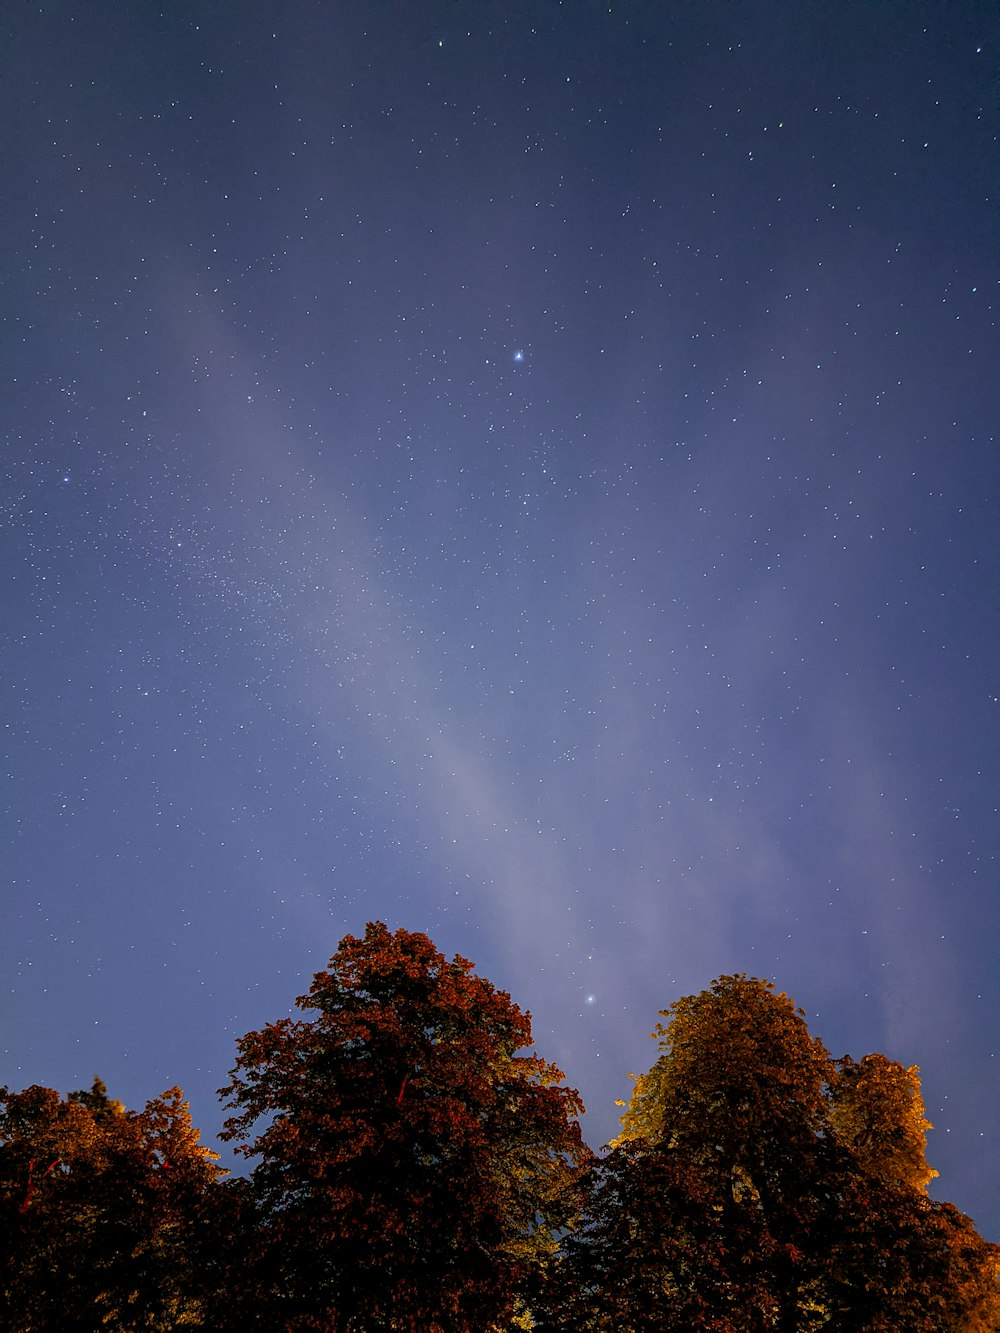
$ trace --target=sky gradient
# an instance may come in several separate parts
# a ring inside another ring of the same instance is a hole
[[[537,1047],[583,1092],[593,1146],[613,1135],[630,1073],[649,1068],[658,1009],[732,971],[768,977],[794,997],[833,1054],[879,1052],[922,1068],[937,1192],[1000,1240],[999,660],[999,12],[994,4],[601,3],[206,3],[86,4],[0,7],[2,166],[0,326],[2,657],[6,789],[0,947],[0,1083],[81,1088],[97,1074],[130,1106],[180,1082],[209,1138],[237,1036],[285,1013],[345,935],[379,918],[461,953],[533,1014]]]

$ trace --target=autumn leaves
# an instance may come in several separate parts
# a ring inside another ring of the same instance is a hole
[[[128,1329],[328,1330],[332,1333],[492,1333],[517,1328],[582,1333],[656,1333],[660,1331],[882,1333],[987,1333],[998,1325],[997,1252],[959,1211],[928,1198],[924,1113],[917,1074],[880,1055],[833,1060],[788,998],[759,979],[729,975],[664,1011],[653,1068],[636,1080],[617,1140],[599,1157],[581,1140],[579,1097],[531,1046],[530,1018],[461,957],[446,959],[426,936],[372,923],[362,937],[347,936],[298,1004],[302,1017],[281,1019],[241,1038],[224,1097],[230,1112],[224,1132],[253,1167],[244,1178],[222,1180],[176,1089],[136,1113],[109,1099],[101,1082],[64,1100],[47,1088],[0,1094],[0,1213],[6,1258],[0,1331]]]

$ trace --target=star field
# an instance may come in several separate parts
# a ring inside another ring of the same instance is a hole
[[[463,954],[532,1013],[538,1046],[583,1092],[594,1147],[613,1135],[629,1074],[649,1067],[656,1011],[728,971],[774,977],[836,1056],[877,1051],[922,1068],[936,1191],[1000,1239],[998,887],[998,164],[1000,20],[994,6],[703,4],[204,4],[127,9],[95,0],[85,7],[21,5],[0,10],[4,143],[0,541],[6,774],[0,1083],[82,1088],[97,1074],[130,1106],[180,1082],[208,1136],[238,1035],[286,1012],[344,935],[380,918]]]

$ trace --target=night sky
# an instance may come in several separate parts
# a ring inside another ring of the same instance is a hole
[[[285,1013],[346,934],[380,918],[466,956],[533,1015],[538,1050],[583,1091],[592,1146],[612,1136],[629,1074],[650,1067],[657,1011],[729,971],[774,978],[835,1056],[877,1051],[922,1068],[937,1196],[953,1200],[1000,1240],[999,536],[1000,12],[993,3],[421,1],[13,4],[0,8],[2,162],[0,329],[2,659],[5,797],[0,943],[0,1083],[82,1088],[97,1074],[131,1107],[180,1082],[209,1140],[237,1036]]]

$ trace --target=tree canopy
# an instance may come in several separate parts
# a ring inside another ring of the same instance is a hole
[[[219,1154],[201,1145],[179,1088],[172,1088],[137,1112],[127,1112],[121,1102],[109,1098],[100,1078],[90,1088],[62,1099],[57,1092],[36,1085],[16,1094],[0,1088],[0,1233],[3,1239],[3,1327],[19,1333],[42,1329],[88,1332],[97,1328],[166,1330],[201,1320],[201,1245],[207,1238],[211,1194],[222,1174],[216,1163]]]
[[[390,931],[379,923],[369,925],[363,938],[348,937],[297,1005],[312,1016],[300,1022],[286,1018],[241,1038],[231,1081],[223,1091],[235,1111],[224,1132],[260,1163],[253,1173],[282,1270],[282,1316],[309,1311],[331,1329],[483,1329],[510,1316],[516,1297],[573,1215],[575,1177],[588,1158],[577,1120],[583,1105],[555,1067],[533,1054],[518,1054],[531,1044],[530,1018],[460,957],[447,960],[425,935]],[[247,1141],[261,1119],[261,1133]]]
[[[707,990],[674,1002],[653,1034],[661,1051],[650,1072],[637,1078],[614,1150],[591,1174],[589,1199],[580,1226],[564,1242],[563,1266],[556,1274],[547,1321],[552,1328],[636,1330],[830,1330],[865,1333],[904,1328],[916,1333],[982,1333],[999,1321],[997,1247],[987,1244],[958,1210],[929,1200],[925,1187],[934,1174],[924,1155],[927,1129],[917,1072],[879,1055],[835,1061],[808,1029],[802,1012],[767,981],[735,974],[719,978]]]
[[[223,1134],[249,1162],[247,1176],[229,1179],[200,1140],[178,1087],[131,1112],[100,1081],[64,1097],[50,1088],[0,1089],[0,1333],[83,1333],[175,1330],[366,1333],[493,1333],[516,1329],[558,1333],[994,1333],[1000,1328],[1000,1248],[985,1241],[963,1213],[928,1196],[927,1130],[918,1072],[879,1054],[835,1059],[808,1029],[804,1014],[769,982],[737,973],[664,1009],[651,1070],[635,1079],[618,1138],[598,1157],[581,1140],[579,1096],[532,1047],[530,1016],[460,957],[446,958],[426,936],[371,923],[361,938],[348,935],[297,1004],[300,1012],[243,1035],[223,1097],[230,1113]]]

